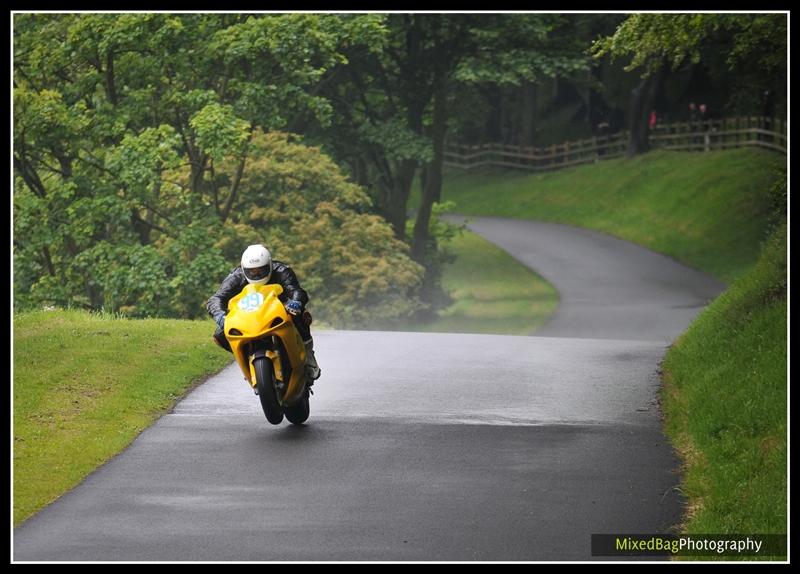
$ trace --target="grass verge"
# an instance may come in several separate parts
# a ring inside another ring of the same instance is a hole
[[[558,306],[558,293],[549,283],[501,249],[477,235],[468,231],[463,231],[441,246],[456,256],[455,262],[444,266],[441,284],[454,300],[452,304],[442,311],[431,322],[405,322],[393,328],[400,330],[523,335],[530,334],[545,323]]]
[[[76,485],[88,474],[130,444],[137,435],[176,403],[197,380],[217,371],[230,361],[230,355],[213,344],[209,338],[214,326],[210,322],[167,320],[129,320],[71,310],[67,311],[40,311],[14,315],[14,372],[13,381],[14,463],[13,474],[15,526]]]
[[[670,349],[663,364],[664,378],[662,397],[667,433],[680,452],[685,463],[683,489],[691,504],[684,528],[685,533],[787,533],[787,527],[787,266],[786,228],[785,224],[767,243],[757,264],[708,307]]]
[[[786,159],[766,150],[746,148],[704,153],[693,153],[658,150],[629,159],[623,158],[541,174],[533,174],[517,170],[488,169],[471,171],[449,170],[444,180],[443,199],[456,202],[456,211],[469,215],[488,215],[554,221],[602,231],[647,247],[709,273],[725,282],[730,282],[755,263],[772,206],[767,192],[777,169]]]

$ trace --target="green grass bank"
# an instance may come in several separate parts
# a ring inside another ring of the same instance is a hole
[[[707,307],[670,349],[663,364],[662,400],[667,432],[685,462],[683,489],[691,504],[685,526],[686,533],[787,533],[787,262],[786,229],[785,225],[767,243],[756,266],[737,280],[728,290]]]
[[[397,330],[429,332],[449,332],[527,335],[532,333],[547,321],[558,305],[558,293],[555,288],[534,272],[520,263],[503,250],[474,233],[465,230],[441,245],[456,257],[454,262],[443,267],[442,286],[454,300],[447,308],[440,311],[428,322],[405,322],[392,327]]]
[[[704,153],[695,153],[658,150],[630,159],[623,158],[541,174],[496,168],[467,171],[452,169],[446,173],[442,196],[444,201],[455,201],[457,213],[547,220],[603,231],[673,257],[692,267],[703,270],[726,282],[730,282],[756,262],[771,206],[767,191],[774,177],[775,167],[785,162],[785,158],[767,150],[746,148]]]
[[[18,524],[80,482],[85,476],[129,445],[138,434],[169,409],[198,381],[230,362],[230,355],[212,344],[210,335],[214,327],[210,321],[130,320],[72,310],[54,310],[14,315],[13,390],[14,447],[13,452],[14,526]]]

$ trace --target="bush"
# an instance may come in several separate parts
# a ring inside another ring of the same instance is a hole
[[[294,135],[256,132],[251,141],[251,150],[232,222],[223,231],[223,238],[215,245],[232,262],[237,262],[245,246],[260,242],[268,246],[274,258],[292,266],[305,290],[309,292],[315,317],[334,326],[344,328],[365,327],[377,322],[396,320],[407,317],[421,306],[418,292],[425,270],[409,258],[407,245],[394,237],[390,225],[380,217],[371,213],[371,200],[363,189],[349,181],[339,168],[317,148],[302,145]]]

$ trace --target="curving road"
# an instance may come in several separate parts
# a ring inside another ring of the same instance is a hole
[[[310,423],[303,427],[267,425],[258,403],[233,365],[207,381],[136,439],[128,449],[14,531],[14,560],[221,560],[591,560],[590,534],[664,532],[680,519],[681,501],[676,491],[678,463],[662,433],[657,403],[658,365],[668,345],[724,286],[663,256],[605,235],[561,225],[480,217],[469,226],[551,281],[561,291],[562,301],[554,318],[533,337],[343,331],[318,332],[315,336],[323,377],[315,387]]]

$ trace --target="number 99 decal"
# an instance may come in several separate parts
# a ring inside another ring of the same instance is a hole
[[[252,312],[256,310],[261,306],[264,301],[264,297],[261,293],[252,293],[241,299],[238,304],[239,309],[245,312]]]

